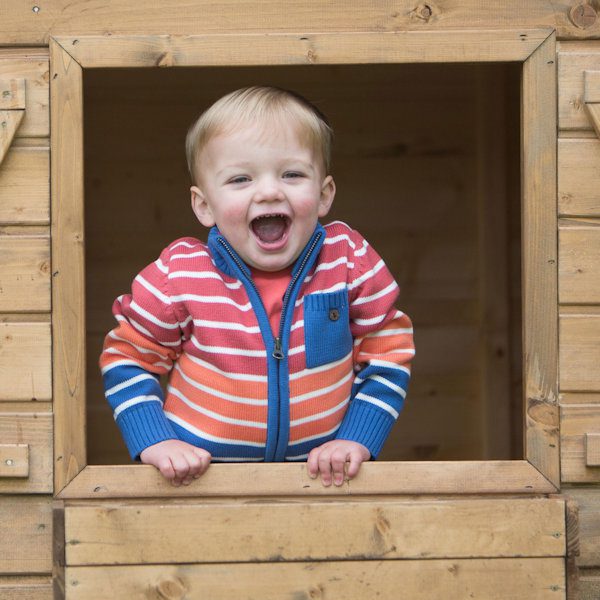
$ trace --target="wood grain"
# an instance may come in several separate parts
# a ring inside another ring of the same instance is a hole
[[[0,444],[0,478],[27,478],[29,475],[29,446],[26,444]]]
[[[245,562],[309,560],[354,560],[428,558],[548,557],[565,555],[565,504],[559,499],[454,500],[417,502],[381,498],[371,502],[282,501],[265,501],[241,503],[224,501],[210,504],[163,502],[159,504],[127,502],[117,502],[65,507],[66,566],[98,565],[213,562]]]
[[[0,323],[0,408],[5,402],[22,400],[33,401],[46,401],[51,399],[51,332],[49,323],[8,322],[10,323]]]
[[[305,464],[213,464],[201,478],[189,486],[173,488],[154,467],[147,465],[109,466],[88,466],[57,496],[61,498],[89,498],[202,497],[250,495],[263,496],[348,496],[378,494],[445,494],[552,493],[557,489],[527,461],[492,461],[374,462],[362,464],[359,476],[340,487],[323,487],[319,480],[313,480],[308,477]]]
[[[584,487],[565,487],[564,493],[576,502],[578,506],[580,539],[580,555],[577,562],[580,568],[600,568],[600,486],[588,486]]]
[[[51,498],[47,497],[21,496],[0,496],[0,573],[6,574],[31,573],[50,573],[52,569],[52,555]]]
[[[49,168],[49,148],[43,146],[23,147],[13,145],[0,168],[0,224],[19,224],[44,225],[49,223],[49,207],[50,191]]]
[[[55,434],[55,489],[60,490],[85,464],[85,334],[84,321],[85,299],[84,258],[83,143],[82,68],[59,46],[51,41],[50,49],[53,67],[52,104],[52,121],[53,133],[51,142],[52,162],[52,242],[53,282],[52,291],[54,336],[53,347]]]
[[[593,458],[594,441],[590,442],[591,446],[586,446],[586,436],[596,436],[596,462],[598,458],[598,437],[600,433],[600,407],[596,405],[562,405],[561,410],[561,450],[562,480],[566,483],[600,483],[600,467],[588,463],[588,448],[593,452],[589,459]]]
[[[0,597],[4,600],[53,600],[52,582],[50,577],[46,576],[25,576],[21,577],[0,577]]]
[[[579,308],[579,314],[561,314],[560,321],[560,347],[559,352],[560,374],[560,384],[562,392],[600,392],[600,377],[598,369],[600,362],[600,314],[585,314],[585,307]]]
[[[6,494],[39,493],[49,493],[53,492],[52,481],[52,457],[53,453],[52,440],[52,415],[39,413],[25,414],[0,412],[0,438],[3,444],[24,444],[29,446],[28,478],[0,478],[0,493]]]
[[[558,188],[559,216],[600,216],[600,139],[558,139]]]
[[[14,312],[49,311],[51,298],[50,289],[50,240],[48,236],[30,235],[0,235],[0,312]]]
[[[401,590],[401,596],[415,600],[434,600],[446,598],[484,598],[488,600],[560,600],[565,598],[564,560],[557,558],[535,559],[514,559],[434,560],[291,563],[132,566],[124,567],[71,567],[66,570],[67,600],[99,600],[159,598],[174,598],[224,600],[324,600],[328,598],[343,598],[347,600],[374,600],[378,598],[396,598]]]

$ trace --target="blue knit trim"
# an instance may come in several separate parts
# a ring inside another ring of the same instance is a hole
[[[379,455],[395,421],[394,417],[386,411],[378,408],[370,403],[354,399],[351,404],[335,439],[343,439],[357,442],[368,448],[373,459]]]
[[[146,401],[133,406],[125,410],[118,416],[116,421],[120,429],[132,459],[137,460],[141,452],[146,448],[157,443],[171,439],[178,439],[170,423],[167,419],[163,411],[162,403],[158,401]]]

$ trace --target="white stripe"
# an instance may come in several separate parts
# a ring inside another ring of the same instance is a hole
[[[139,364],[132,360],[127,359],[115,361],[101,368],[101,374],[103,375],[114,368],[122,366],[134,366],[139,367]],[[113,354],[117,354],[122,356],[126,356],[120,352],[112,351],[114,349],[109,349],[104,352]]]
[[[216,273],[211,272],[176,271],[169,273],[168,278],[171,279],[179,278],[202,279],[215,279],[220,281],[229,289],[239,289],[242,285],[242,281],[237,280],[232,283],[228,283],[223,280],[223,278]]]
[[[413,334],[413,327],[409,328],[384,329],[370,333],[364,337],[369,338],[382,337],[389,336],[405,334]]]
[[[129,356],[129,355],[114,348],[109,348],[104,351],[104,353],[127,357],[129,359]],[[171,369],[172,365],[167,363],[159,362],[154,362],[156,363],[151,363],[153,368],[156,367],[163,367],[167,371]],[[130,359],[131,360],[121,361],[118,362],[123,362],[123,364],[127,364],[134,365],[141,368],[139,362]],[[116,364],[117,363],[111,363],[111,367]],[[103,374],[106,371],[102,371]]]
[[[294,355],[303,353],[305,351],[305,347],[304,345],[300,345],[289,349],[287,353],[289,357]]]
[[[194,248],[198,247],[199,243],[191,244],[185,241],[181,241],[171,246],[170,249],[171,251],[180,246],[181,246],[189,248]]]
[[[349,400],[349,396],[337,405],[326,411],[321,412],[317,414],[294,420],[290,421],[290,426],[295,426],[310,422],[318,421],[338,411],[343,407],[347,405]]]
[[[161,260],[159,257],[154,263],[158,270],[162,272],[163,274],[167,274],[169,269],[168,268]]]
[[[132,347],[137,351],[142,354],[152,354],[164,360],[168,359],[167,355],[160,354],[159,352],[139,346],[130,341],[123,338],[119,336],[113,330],[109,332],[108,336],[115,340],[124,342],[125,343]]]
[[[136,329],[141,333],[152,340],[156,339],[154,335],[140,324],[132,318],[130,317],[127,321]],[[173,347],[180,346],[181,341],[169,342],[161,340],[160,343],[161,346]]]
[[[410,369],[402,365],[400,365],[391,362],[378,359],[371,359],[369,362],[370,365],[377,366],[385,367],[391,369],[400,370],[409,375],[411,373]]]
[[[385,288],[374,294],[370,296],[359,297],[355,301],[351,303],[351,306],[355,306],[367,303],[380,298],[399,288],[395,281],[393,281]]]
[[[203,256],[209,256],[208,252],[206,251],[195,251],[197,252],[192,252],[188,254],[174,254],[170,256],[171,260],[191,258]],[[187,246],[191,248],[196,246]]]
[[[342,378],[335,383],[329,386],[315,390],[314,391],[299,395],[290,397],[290,404],[294,404],[298,403],[317,397],[322,396],[329,393],[342,386],[354,375],[351,370],[347,375]]]
[[[169,323],[162,321],[146,310],[140,306],[133,300],[132,300],[130,304],[130,308],[138,314],[143,317],[147,320],[164,329],[171,330],[179,329],[179,323]]]
[[[196,337],[192,335],[191,340],[194,345],[200,350],[209,353],[213,353],[231,355],[253,357],[266,357],[266,350],[248,350],[235,348],[216,346],[211,346],[200,344]]]
[[[250,302],[246,304],[239,304],[227,297],[217,296],[204,296],[186,293],[186,294],[175,295],[170,298],[174,302],[179,302],[188,300],[210,304],[226,304],[231,305],[237,308],[242,312],[246,312],[252,309],[252,306]]]
[[[324,245],[332,245],[344,240],[348,243],[353,250],[357,247],[347,234],[341,234],[336,236],[328,237],[324,240]]]
[[[148,396],[144,395],[129,399],[118,406],[114,411],[113,416],[115,421],[120,414],[120,413],[132,406],[140,404],[146,402],[159,402],[162,406],[162,402],[159,397],[152,395]]]
[[[234,439],[224,438],[211,435],[188,423],[179,417],[167,411],[164,411],[165,417],[190,432],[196,436],[213,442],[244,446],[248,446],[260,448],[264,448],[266,444]]]
[[[179,364],[175,364],[175,368],[184,380],[187,383],[193,387],[203,392],[217,397],[224,400],[230,401],[235,403],[256,406],[268,406],[268,399],[261,400],[263,399],[256,400],[224,393],[204,385],[186,375],[181,368]]]
[[[401,387],[397,385],[383,377],[379,375],[371,375],[364,379],[357,376],[355,382],[357,384],[363,383],[364,381],[371,380],[376,381],[391,389],[400,395],[404,399],[406,396],[406,391]]]
[[[321,438],[326,437],[334,433],[339,429],[340,425],[339,424],[334,427],[328,431],[313,435],[305,437],[293,442],[288,443],[288,447],[289,447],[317,439]]]
[[[308,453],[303,453],[305,454],[289,456],[285,455],[285,460],[291,461],[295,461],[298,460],[298,461],[307,459],[308,457]]]
[[[375,356],[382,357],[388,356],[396,354],[407,354],[413,356],[415,355],[415,350],[413,349],[399,348],[387,352],[381,353],[371,353],[367,352],[367,354]]]
[[[296,321],[291,327],[290,331],[294,331],[297,329],[303,328],[304,326],[304,321],[303,319],[299,319],[301,320]]]
[[[231,418],[207,409],[190,401],[184,394],[172,386],[168,386],[168,392],[178,398],[195,411],[219,421],[231,424],[257,428],[260,429],[267,429],[266,423],[243,420]]]
[[[343,289],[346,289],[346,283],[341,282],[334,285],[328,288],[321,289],[310,293],[312,294],[324,294],[329,293]],[[304,300],[304,296],[295,302],[295,307],[298,307],[303,304]]]
[[[362,247],[354,252],[354,256],[356,257],[360,257],[366,254],[368,246],[369,246],[368,242],[364,239],[363,242]]]
[[[155,377],[148,373],[143,373],[120,383],[105,391],[105,396],[107,397],[116,393],[143,380],[152,380],[157,383]]]
[[[220,369],[212,364],[190,354],[186,354],[185,357],[200,366],[226,377],[232,379],[244,381],[263,382],[267,382],[267,376],[227,372]]]
[[[241,324],[232,322],[228,322],[212,321],[200,319],[194,319],[194,325],[196,326],[210,328],[222,329],[240,331],[253,334],[260,333],[260,326],[245,326]]]
[[[346,264],[350,268],[354,268],[354,263],[348,262],[347,256],[343,256],[331,262],[322,263],[317,267],[313,273],[313,275],[318,272],[323,271],[330,270],[342,264]]]
[[[352,356],[352,351],[345,356],[337,361],[313,368],[308,368],[293,374],[290,374],[289,379],[291,381],[299,379],[303,377],[308,376],[332,369],[350,360]]]
[[[372,277],[380,271],[385,265],[382,259],[371,269],[358,278],[349,284],[348,288],[353,289]]]
[[[376,398],[367,395],[362,393],[357,393],[355,398],[372,404],[377,406],[381,408],[387,412],[395,418],[398,418],[399,414],[395,409],[386,403]]]
[[[353,319],[355,320],[353,322],[357,325],[365,326],[370,325],[377,324],[381,322],[385,319],[386,315],[387,314],[384,314],[379,316],[368,319]]]
[[[163,293],[154,286],[140,275],[137,275],[134,280],[141,284],[145,288],[156,298],[165,304],[170,305],[171,303],[170,298]]]

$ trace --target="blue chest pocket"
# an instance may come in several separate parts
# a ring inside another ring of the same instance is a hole
[[[304,297],[304,323],[306,364],[307,368],[314,368],[340,359],[351,352],[353,344],[352,336],[350,330],[348,294],[347,288],[333,292],[311,294]]]

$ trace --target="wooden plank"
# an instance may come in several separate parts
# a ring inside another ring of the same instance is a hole
[[[559,139],[558,144],[558,184],[559,216],[600,216],[600,139]]]
[[[53,283],[52,288],[53,320],[53,348],[55,427],[55,490],[59,490],[85,466],[85,306],[83,172],[83,129],[82,68],[55,43],[50,43],[52,70],[52,123],[53,133],[51,141],[52,162],[51,191]]]
[[[29,475],[29,446],[26,444],[0,444],[0,478],[27,478]]]
[[[0,479],[0,493],[52,493],[52,457],[53,453],[52,442],[52,415],[39,413],[15,414],[0,412],[0,438],[3,444],[20,445],[25,444],[29,446],[29,473],[26,479],[13,477]]]
[[[47,497],[17,496],[0,496],[0,573],[5,574],[30,573],[50,573],[52,569],[52,541],[51,498]]]
[[[600,103],[600,69],[596,70],[597,71],[589,70],[584,71],[584,101],[587,103]]]
[[[319,480],[313,480],[308,477],[305,464],[212,464],[204,475],[189,486],[174,488],[163,478],[155,468],[147,465],[88,466],[57,496],[61,498],[93,498],[196,497],[252,495],[261,496],[347,496],[377,494],[483,494],[506,493],[552,493],[556,488],[526,461],[468,461],[446,462],[412,461],[408,462],[373,462],[362,464],[359,476],[339,487],[324,488]]]
[[[592,130],[593,126],[586,109],[585,96],[585,71],[594,70],[600,70],[600,49],[596,43],[572,43],[564,42],[559,45],[558,60],[558,121],[560,130]]]
[[[562,221],[559,230],[559,299],[561,303],[582,304],[593,304],[600,303],[600,221],[593,223],[579,222],[572,219]]]
[[[596,435],[596,444],[598,444],[598,434],[600,434],[600,407],[596,405],[561,405],[561,446],[562,480],[566,483],[572,482],[589,483],[600,482],[600,469],[596,465],[588,463],[587,456],[586,435]],[[593,451],[594,445],[592,440],[590,448],[592,462],[594,455]]]
[[[559,354],[560,374],[560,384],[562,392],[576,391],[587,392],[600,392],[600,372],[597,367],[600,362],[600,314],[585,314],[585,307],[581,307],[579,314],[561,314],[560,321],[560,350]]]
[[[557,228],[556,205],[556,85],[555,40],[551,37],[524,63],[522,86],[522,196],[523,342],[526,425],[525,452],[527,459],[558,487],[560,480],[559,466],[560,460],[559,448],[558,379],[556,359],[558,342],[557,327],[557,251],[556,234]]]
[[[318,31],[430,29],[486,29],[500,26],[518,29],[524,27],[556,27],[559,38],[600,38],[600,24],[594,20],[583,27],[576,25],[569,14],[574,5],[570,2],[543,0],[525,4],[520,0],[504,0],[500,3],[490,3],[479,0],[448,0],[442,3],[419,4],[409,0],[397,0],[393,6],[357,0],[349,4],[339,0],[334,0],[325,4],[312,1],[290,1],[284,5],[274,0],[263,0],[260,11],[256,11],[256,3],[249,0],[239,0],[231,10],[229,4],[201,0],[190,5],[180,0],[165,0],[158,5],[150,5],[140,12],[137,5],[130,0],[117,3],[108,10],[80,1],[57,0],[34,13],[29,5],[24,6],[17,0],[5,0],[1,39],[6,44],[48,44],[48,35],[67,34],[90,34],[103,35],[158,33],[169,32],[180,35],[217,32],[254,31]]]
[[[10,148],[17,131],[23,120],[24,115],[24,111],[14,111],[0,110],[0,165],[1,165]]]
[[[47,576],[27,576],[25,577],[0,577],[0,597],[4,600],[53,600],[51,578]]]
[[[294,34],[285,33],[243,34],[114,36],[78,36],[53,38],[84,68],[203,66],[283,65],[296,64],[338,64],[452,62],[478,62],[523,61],[551,34],[551,29],[528,29],[515,30],[421,31],[308,33]]]
[[[370,561],[318,562],[244,564],[131,566],[127,567],[67,567],[67,600],[112,600],[116,598],[178,598],[222,600],[301,600],[335,598],[350,600],[369,600],[401,597],[413,600],[430,600],[476,598],[491,600],[560,600],[565,598],[564,561],[558,558],[535,559]]]
[[[600,433],[595,434],[593,433],[585,433],[585,447],[586,465],[589,467],[600,467]]]
[[[580,568],[600,568],[600,487],[586,486],[588,487],[567,487],[563,492],[576,502],[578,506],[580,538],[580,554],[577,563]]]
[[[597,600],[600,596],[600,569],[587,569],[583,570],[580,570],[579,587],[579,595],[577,600]]]
[[[49,176],[49,148],[41,146],[33,147],[20,147],[13,144],[0,169],[0,224],[49,224],[50,183]]]
[[[40,401],[51,400],[51,329],[49,323],[16,323],[0,323],[0,408],[7,401],[27,400],[32,401]]]
[[[49,65],[47,48],[17,48],[9,49],[1,48],[0,53],[0,81],[4,81],[3,86],[16,79],[25,79],[26,96],[25,101],[25,113],[23,122],[18,131],[17,137],[49,137]]]
[[[600,103],[586,103],[586,109],[598,138],[600,138]]]
[[[108,503],[65,506],[66,566],[162,563],[291,561],[296,560],[343,560],[433,558],[549,557],[565,555],[565,505],[562,499],[526,499],[424,500],[419,502],[378,498],[372,501],[350,502],[291,500],[238,502],[225,500],[209,504],[172,502],[154,503]]]
[[[24,110],[26,109],[26,78],[0,78],[0,110],[15,110],[19,109]]]
[[[0,235],[0,312],[15,312],[50,311],[50,241],[47,236],[26,236]]]

